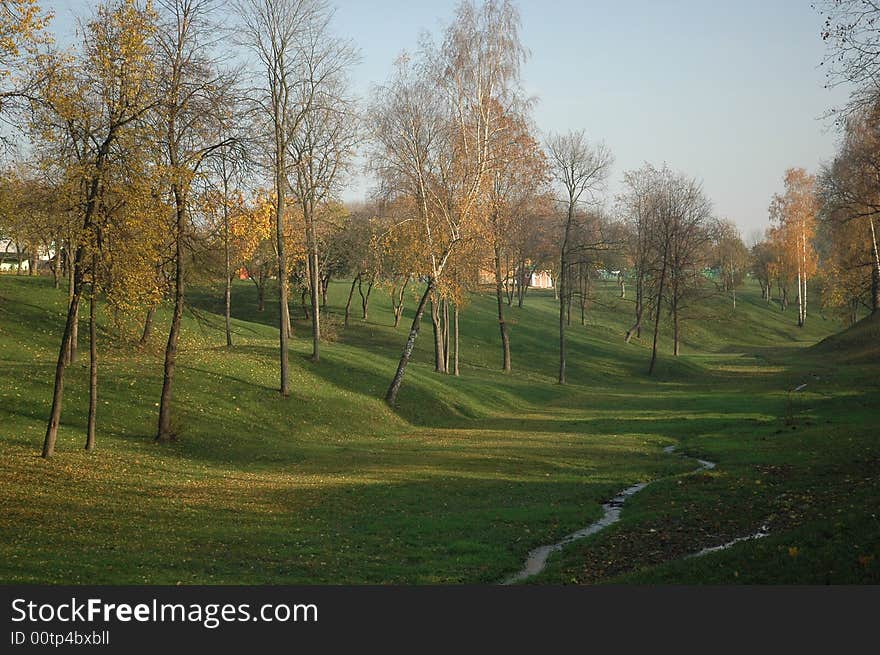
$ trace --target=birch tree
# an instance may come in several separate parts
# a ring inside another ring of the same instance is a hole
[[[521,44],[519,13],[509,1],[489,0],[478,6],[470,1],[461,4],[439,47],[426,42],[417,61],[411,64],[407,56],[400,59],[392,82],[377,90],[370,121],[374,144],[372,163],[387,196],[411,198],[415,209],[425,265],[425,286],[404,349],[386,395],[386,402],[394,406],[415,342],[426,303],[440,282],[450,257],[461,241],[475,235],[482,219],[480,202],[485,196],[491,167],[497,164],[490,145],[503,113],[520,102],[519,75],[525,52]]]
[[[785,176],[785,193],[775,194],[769,210],[771,219],[777,226],[780,246],[784,251],[784,258],[790,262],[794,262],[794,272],[797,282],[798,326],[804,326],[807,314],[807,287],[809,278],[813,276],[817,268],[817,256],[813,245],[818,207],[815,186],[815,177],[807,174],[803,168],[787,169]]]

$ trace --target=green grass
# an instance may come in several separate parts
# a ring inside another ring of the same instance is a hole
[[[82,451],[87,404],[87,363],[82,360],[69,370],[57,454],[48,462],[39,457],[66,297],[46,280],[0,275],[0,581],[64,583],[445,583],[498,581],[519,568],[529,550],[584,526],[600,515],[602,502],[638,480],[657,481],[628,502],[621,523],[554,556],[540,582],[880,582],[877,411],[876,320],[813,346],[842,327],[816,313],[798,330],[794,315],[762,302],[755,287],[742,291],[735,312],[725,298],[714,298],[685,324],[683,356],[675,359],[665,338],[655,376],[645,376],[649,354],[646,343],[623,344],[633,304],[615,297],[615,284],[600,285],[586,325],[569,328],[569,385],[557,386],[553,293],[530,292],[524,309],[510,308],[514,374],[502,375],[492,297],[477,293],[462,313],[462,376],[455,378],[432,373],[430,322],[426,321],[395,412],[381,402],[407,331],[393,328],[388,294],[376,289],[368,320],[340,326],[347,283],[331,285],[328,341],[319,364],[309,362],[308,324],[298,320],[291,349],[292,395],[285,401],[278,396],[276,308],[269,297],[265,312],[257,312],[255,286],[244,281],[233,288],[235,347],[225,349],[219,290],[194,289],[184,329],[175,395],[176,444],[153,444],[168,311],[159,311],[153,340],[145,349],[134,346],[140,316],[120,317],[118,326],[102,311],[98,452]],[[747,534],[764,522],[770,524],[772,536],[695,560],[681,556]],[[692,461],[661,452],[669,444],[719,463],[715,471],[691,475]],[[789,399],[787,390],[805,381],[809,386]]]

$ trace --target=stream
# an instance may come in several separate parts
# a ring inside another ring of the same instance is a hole
[[[530,551],[524,566],[520,571],[504,580],[501,584],[508,585],[521,582],[541,572],[545,568],[547,559],[551,553],[559,551],[568,544],[597,533],[620,520],[622,509],[626,500],[648,486],[651,482],[642,482],[626,488],[603,505],[603,516],[598,520],[576,532],[569,534],[556,543],[540,546]],[[687,557],[696,557],[726,549],[743,541],[765,537],[770,533],[765,525],[757,533],[735,539],[722,545],[704,549]],[[700,465],[691,472],[715,469],[716,463],[692,457]],[[676,449],[675,445],[664,447],[663,452],[672,455]]]

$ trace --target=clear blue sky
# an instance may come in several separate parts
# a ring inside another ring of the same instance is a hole
[[[592,138],[604,140],[615,154],[616,162],[608,197],[616,191],[623,171],[639,167],[644,161],[667,164],[701,179],[719,214],[737,221],[746,237],[767,225],[767,208],[771,195],[781,187],[784,169],[800,165],[813,172],[834,153],[837,137],[829,121],[820,119],[826,110],[844,99],[844,90],[827,90],[820,66],[825,47],[818,35],[822,20],[807,0],[669,1],[631,0],[625,3],[576,0],[520,0],[524,43],[532,54],[523,74],[527,91],[536,96],[535,122],[543,132],[584,128]],[[402,49],[414,50],[421,30],[437,33],[454,16],[455,0],[336,0],[335,32],[353,40],[364,56],[354,75],[357,90],[363,94],[388,76],[393,60]],[[70,31],[73,15],[82,13],[90,3],[82,0],[44,2],[57,10],[56,31]],[[362,197],[368,181],[355,179],[345,198]]]

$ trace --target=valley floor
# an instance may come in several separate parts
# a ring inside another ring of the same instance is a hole
[[[649,378],[647,343],[623,344],[633,302],[615,297],[616,284],[599,285],[584,326],[575,320],[569,329],[569,385],[555,385],[557,308],[551,292],[530,292],[524,308],[509,307],[514,373],[502,375],[493,297],[476,293],[462,312],[462,376],[433,374],[430,320],[426,320],[395,411],[381,401],[407,334],[394,328],[387,291],[375,290],[366,322],[357,315],[346,329],[340,320],[349,283],[332,284],[322,361],[311,363],[307,323],[298,319],[291,354],[294,393],[285,401],[277,395],[277,307],[257,311],[254,285],[241,281],[234,289],[234,348],[225,348],[220,291],[206,287],[195,291],[184,327],[174,419],[178,442],[163,446],[153,444],[168,312],[158,311],[154,336],[145,348],[135,346],[142,318],[102,311],[98,451],[83,452],[87,401],[87,343],[69,373],[57,454],[48,462],[39,457],[67,294],[44,278],[0,277],[0,581],[35,583],[233,584],[496,583],[521,569],[529,551],[582,528],[602,515],[602,503],[636,482],[654,482],[627,501],[619,522],[550,556],[547,569],[527,583],[880,583],[880,440],[878,436],[878,321],[866,321],[815,346],[844,326],[818,312],[799,330],[794,315],[762,301],[756,286],[741,291],[735,311],[726,297],[716,296],[686,321],[683,355],[674,359],[664,338],[658,370]],[[697,558],[684,557],[764,528],[770,535]],[[695,471],[693,460],[664,453],[673,444],[680,453],[717,462],[715,469]]]

